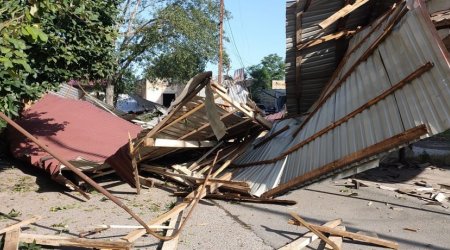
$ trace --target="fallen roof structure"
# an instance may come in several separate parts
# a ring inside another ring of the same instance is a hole
[[[349,168],[359,166],[372,160],[387,152],[422,138],[434,135],[450,128],[450,89],[448,83],[450,79],[449,54],[430,19],[425,3],[415,0],[411,7],[402,2],[370,25],[358,31],[350,41],[348,50],[329,83],[306,117],[301,122],[294,120],[282,121],[275,125],[269,136],[289,124],[288,129],[267,143],[246,152],[235,162],[237,166],[246,168],[237,171],[234,180],[249,181],[253,189],[253,194],[268,197],[281,194],[293,188],[305,185]],[[272,152],[276,148],[279,153]]]
[[[259,131],[265,128],[270,128],[272,124],[263,118],[260,114],[245,103],[242,103],[243,97],[235,101],[228,94],[228,90],[215,84],[210,84],[212,72],[204,72],[191,79],[183,91],[170,106],[167,115],[154,127],[150,130],[145,130],[132,140],[130,144],[131,156],[127,164],[124,160],[119,164],[111,163],[119,175],[130,184],[139,188],[137,172],[139,162],[153,161],[177,152],[202,148],[212,148],[221,141],[237,141],[248,136],[249,132]],[[222,146],[215,148],[215,150],[220,150]],[[239,97],[237,93],[232,95]]]
[[[88,102],[80,100],[65,98],[49,93],[23,112],[17,123],[33,135],[38,137],[43,142],[54,149],[57,153],[81,168],[88,171],[90,167],[97,167],[104,164],[110,156],[114,154],[118,149],[128,142],[129,134],[134,137],[141,131],[140,127],[100,109]],[[63,167],[59,162],[11,127],[8,132],[11,153],[17,158],[25,159],[31,164],[44,169],[52,175],[58,174]]]

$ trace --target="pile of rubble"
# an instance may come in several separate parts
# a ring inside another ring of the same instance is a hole
[[[222,86],[211,81],[211,72],[201,73],[190,80],[183,91],[173,102],[165,114],[149,130],[125,121],[122,114],[92,98],[89,103],[77,97],[49,93],[23,113],[21,118],[14,122],[0,112],[0,117],[10,124],[8,132],[11,154],[49,172],[52,178],[89,198],[82,186],[86,184],[97,190],[124,210],[141,225],[120,240],[113,241],[20,233],[20,227],[38,221],[38,217],[26,220],[1,230],[0,234],[6,233],[6,246],[13,246],[20,241],[53,246],[76,246],[105,249],[129,249],[140,236],[149,234],[163,241],[176,240],[200,200],[204,198],[289,205],[296,202],[274,198],[292,189],[304,186],[331,176],[345,177],[378,166],[379,160],[389,152],[419,140],[450,129],[450,57],[446,47],[450,4],[446,1],[392,1],[360,0],[343,5],[343,1],[312,1],[288,2],[287,28],[294,39],[289,39],[287,85],[289,117],[269,122],[242,90],[235,91],[233,85]],[[184,198],[167,212],[149,221],[145,221],[93,179],[113,173],[140,192],[142,188],[167,187],[163,182],[170,182],[173,194]],[[345,231],[344,227],[337,228],[342,221],[333,221],[321,226],[310,224],[297,215],[292,213],[294,220],[289,223],[307,227],[311,232],[286,247],[304,247],[317,238],[323,239],[332,249],[341,249],[338,243],[343,237],[391,248],[399,248],[397,243]],[[428,198],[415,190],[395,189],[403,194],[415,196],[445,205],[446,192],[437,192],[426,183],[420,183],[423,192],[433,192]],[[167,221],[177,228],[162,235],[157,229],[164,228]]]

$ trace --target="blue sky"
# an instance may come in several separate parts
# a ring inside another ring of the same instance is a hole
[[[252,65],[258,64],[263,57],[272,53],[275,53],[284,58],[285,50],[285,1],[273,0],[224,0],[226,9],[230,12],[232,16],[231,20],[223,22],[226,34],[229,38],[230,42],[225,44],[225,48],[231,59],[232,68],[229,73],[232,75],[234,70],[242,67],[242,63],[246,68]],[[206,70],[211,70],[216,76],[217,70],[217,65],[208,65]],[[237,50],[232,42],[232,37],[231,31],[232,31]],[[239,58],[238,53],[242,59],[242,62]]]

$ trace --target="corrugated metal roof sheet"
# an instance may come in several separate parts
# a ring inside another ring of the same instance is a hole
[[[294,138],[288,136],[297,125],[289,124],[291,128],[267,144],[272,150],[259,148],[247,153],[237,161],[238,165],[257,161],[274,159],[271,163],[252,167],[247,167],[239,171],[236,178],[252,182],[254,193],[258,195],[274,186],[281,185],[268,195],[316,180],[352,164],[355,166],[373,158],[373,156],[390,150],[417,138],[425,132],[415,133],[410,137],[404,136],[412,131],[419,131],[420,125],[425,124],[428,130],[428,136],[450,129],[450,66],[447,52],[429,18],[424,5],[407,12],[393,29],[391,33],[385,29],[389,23],[394,21],[401,8],[395,12],[374,32],[370,33],[370,28],[359,33],[352,39],[350,49],[362,40],[362,45],[348,56],[342,67],[334,86],[318,105],[317,111],[312,113]],[[376,147],[381,148],[368,158],[363,154],[366,149]],[[278,171],[272,177],[269,166],[283,172],[280,179]],[[359,60],[371,47],[375,47],[365,60]],[[360,160],[357,164],[344,159],[352,158]],[[378,45],[374,44],[383,35],[387,35]],[[261,176],[262,174],[268,174],[266,181]],[[371,36],[363,40],[367,33]],[[281,128],[277,124],[273,130]],[[264,172],[259,173],[256,168]],[[430,66],[429,61],[435,66]]]
[[[312,40],[320,38],[326,35],[334,33],[340,30],[350,30],[355,29],[359,26],[366,24],[369,19],[373,3],[366,4],[354,11],[347,17],[333,24],[324,30],[317,25],[343,7],[345,1],[335,0],[311,0],[308,6],[304,3],[308,1],[299,1],[299,8],[292,2],[287,2],[286,15],[286,69],[287,109],[289,114],[295,114],[307,112],[310,107],[316,101],[323,89],[330,79],[338,64],[341,58],[346,46],[345,40],[332,40],[313,47],[297,50],[297,45]],[[300,35],[299,40],[296,36],[296,26],[300,26]],[[300,16],[300,24],[296,24],[296,16],[297,12]]]

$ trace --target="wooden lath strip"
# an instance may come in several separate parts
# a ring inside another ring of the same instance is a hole
[[[312,40],[302,44],[299,44],[297,47],[298,50],[300,50],[319,45],[326,42],[343,38],[347,38],[347,37],[351,36],[356,33],[356,30],[347,30],[343,31],[340,31],[336,33],[331,34]]]
[[[321,29],[325,29],[337,21],[341,18],[346,16],[355,10],[367,3],[370,0],[358,0],[353,4],[349,4],[345,6],[320,23],[319,24],[319,25]]]
[[[323,234],[320,231],[313,227],[294,212],[290,212],[291,216],[300,224],[308,229],[316,235],[322,240],[328,244],[331,245],[334,250],[340,250],[339,246],[338,246]]]
[[[327,173],[341,169],[349,165],[360,161],[366,158],[379,154],[417,139],[426,134],[427,134],[427,129],[425,125],[420,125],[375,144],[363,149],[350,154],[338,160],[332,162],[298,177],[294,178],[289,181],[278,186],[264,193],[261,197],[269,198],[285,192],[292,188],[299,186],[299,185],[320,177]]]
[[[233,107],[242,112],[247,116],[253,119],[264,127],[268,129],[272,128],[272,123],[271,123],[261,116],[259,113],[253,112],[251,108],[244,104],[240,104],[234,101],[227,95],[221,92],[218,88],[216,84],[211,84],[213,91],[218,94],[221,98],[232,105]]]
[[[168,115],[164,117],[162,121],[161,121],[152,129],[146,134],[143,136],[135,143],[134,148],[135,149],[133,153],[132,152],[132,157],[136,157],[139,150],[138,150],[141,144],[144,140],[145,138],[149,138],[152,137],[164,127],[168,121],[170,121],[177,112],[188,102],[194,97],[196,96],[198,92],[202,89],[208,84],[210,80],[210,77],[211,76],[207,77],[201,82],[188,94],[185,97],[174,109],[170,111]],[[143,160],[140,157],[139,160]]]

